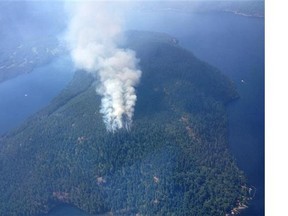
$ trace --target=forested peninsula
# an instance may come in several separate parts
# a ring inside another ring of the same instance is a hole
[[[25,123],[0,138],[0,215],[43,215],[56,206],[65,203],[75,206],[93,215],[101,214],[126,215],[174,215],[211,216],[231,214],[234,208],[246,205],[249,199],[249,189],[244,174],[238,167],[228,148],[228,126],[226,105],[239,97],[233,83],[216,68],[198,59],[190,52],[181,47],[176,38],[160,33],[132,31],[126,33],[126,38],[121,47],[133,49],[136,53],[142,73],[141,81],[137,87],[137,102],[131,130],[120,130],[113,133],[107,133],[99,110],[101,99],[95,92],[95,78],[83,71],[77,71],[72,81],[48,106],[28,119]]]

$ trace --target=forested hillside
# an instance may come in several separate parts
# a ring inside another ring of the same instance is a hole
[[[122,130],[112,133],[107,132],[99,112],[100,98],[96,95],[94,78],[84,71],[77,71],[72,81],[50,105],[29,119],[20,127],[0,138],[0,215],[37,215],[45,213],[55,206],[66,202],[92,214],[99,214],[111,212],[115,215],[208,215],[215,216],[230,213],[233,208],[247,203],[249,193],[244,175],[238,168],[228,149],[227,115],[225,105],[239,96],[232,82],[215,68],[199,60],[192,54],[179,46],[176,39],[161,33],[139,32],[132,31],[127,33],[126,47],[134,49],[140,61],[140,66],[143,73],[140,84],[137,88],[137,100],[133,124],[130,131]]]

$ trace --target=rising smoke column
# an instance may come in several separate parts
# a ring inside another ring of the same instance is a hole
[[[68,43],[73,61],[78,69],[83,69],[95,75],[98,80],[96,88],[96,92],[102,97],[100,111],[103,115],[104,122],[108,131],[114,132],[118,129],[125,128],[129,130],[131,125],[136,99],[135,87],[139,81],[141,75],[141,71],[137,69],[138,61],[133,51],[128,49],[122,49],[117,47],[117,40],[121,35],[121,22],[118,16],[113,13],[109,12],[109,5],[106,1],[98,2],[84,2],[74,3],[68,7],[71,13],[71,18],[68,26],[68,30],[65,38]]]

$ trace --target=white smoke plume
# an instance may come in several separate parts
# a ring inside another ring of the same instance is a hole
[[[103,115],[104,122],[108,131],[115,131],[122,128],[130,129],[136,101],[136,95],[135,88],[141,76],[141,72],[137,67],[138,61],[133,50],[117,48],[117,41],[121,36],[121,21],[115,13],[111,13],[108,2],[87,2],[83,1],[74,3],[68,7],[71,12],[71,18],[68,26],[68,30],[65,38],[68,43],[73,61],[78,69],[83,69],[88,72],[93,73],[98,80],[97,84],[96,91],[102,98],[100,111]]]

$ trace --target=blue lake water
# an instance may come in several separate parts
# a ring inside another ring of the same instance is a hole
[[[48,64],[34,69],[31,73],[22,75],[10,80],[4,82],[0,84],[0,135],[15,127],[28,117],[42,108],[49,104],[49,103],[67,84],[73,77],[73,66],[69,57],[62,57],[55,60]]]
[[[231,152],[235,157],[240,168],[245,172],[249,183],[257,188],[257,192],[248,210],[240,215],[259,216],[264,215],[264,19],[240,16],[228,13],[206,13],[192,14],[167,11],[155,11],[151,12],[136,12],[129,17],[127,24],[127,29],[133,29],[165,32],[178,38],[181,45],[192,51],[199,58],[217,67],[236,83],[241,98],[228,106],[229,120],[229,139]],[[66,58],[62,58],[48,65],[35,69],[35,73],[24,75],[0,84],[0,134],[16,126],[26,118],[49,103],[54,96],[62,89],[73,76],[71,62]],[[86,215],[73,207],[62,206],[52,211],[48,216]]]
[[[75,207],[68,205],[61,205],[59,206],[54,208],[48,215],[51,216],[88,216],[88,214],[81,210]]]

